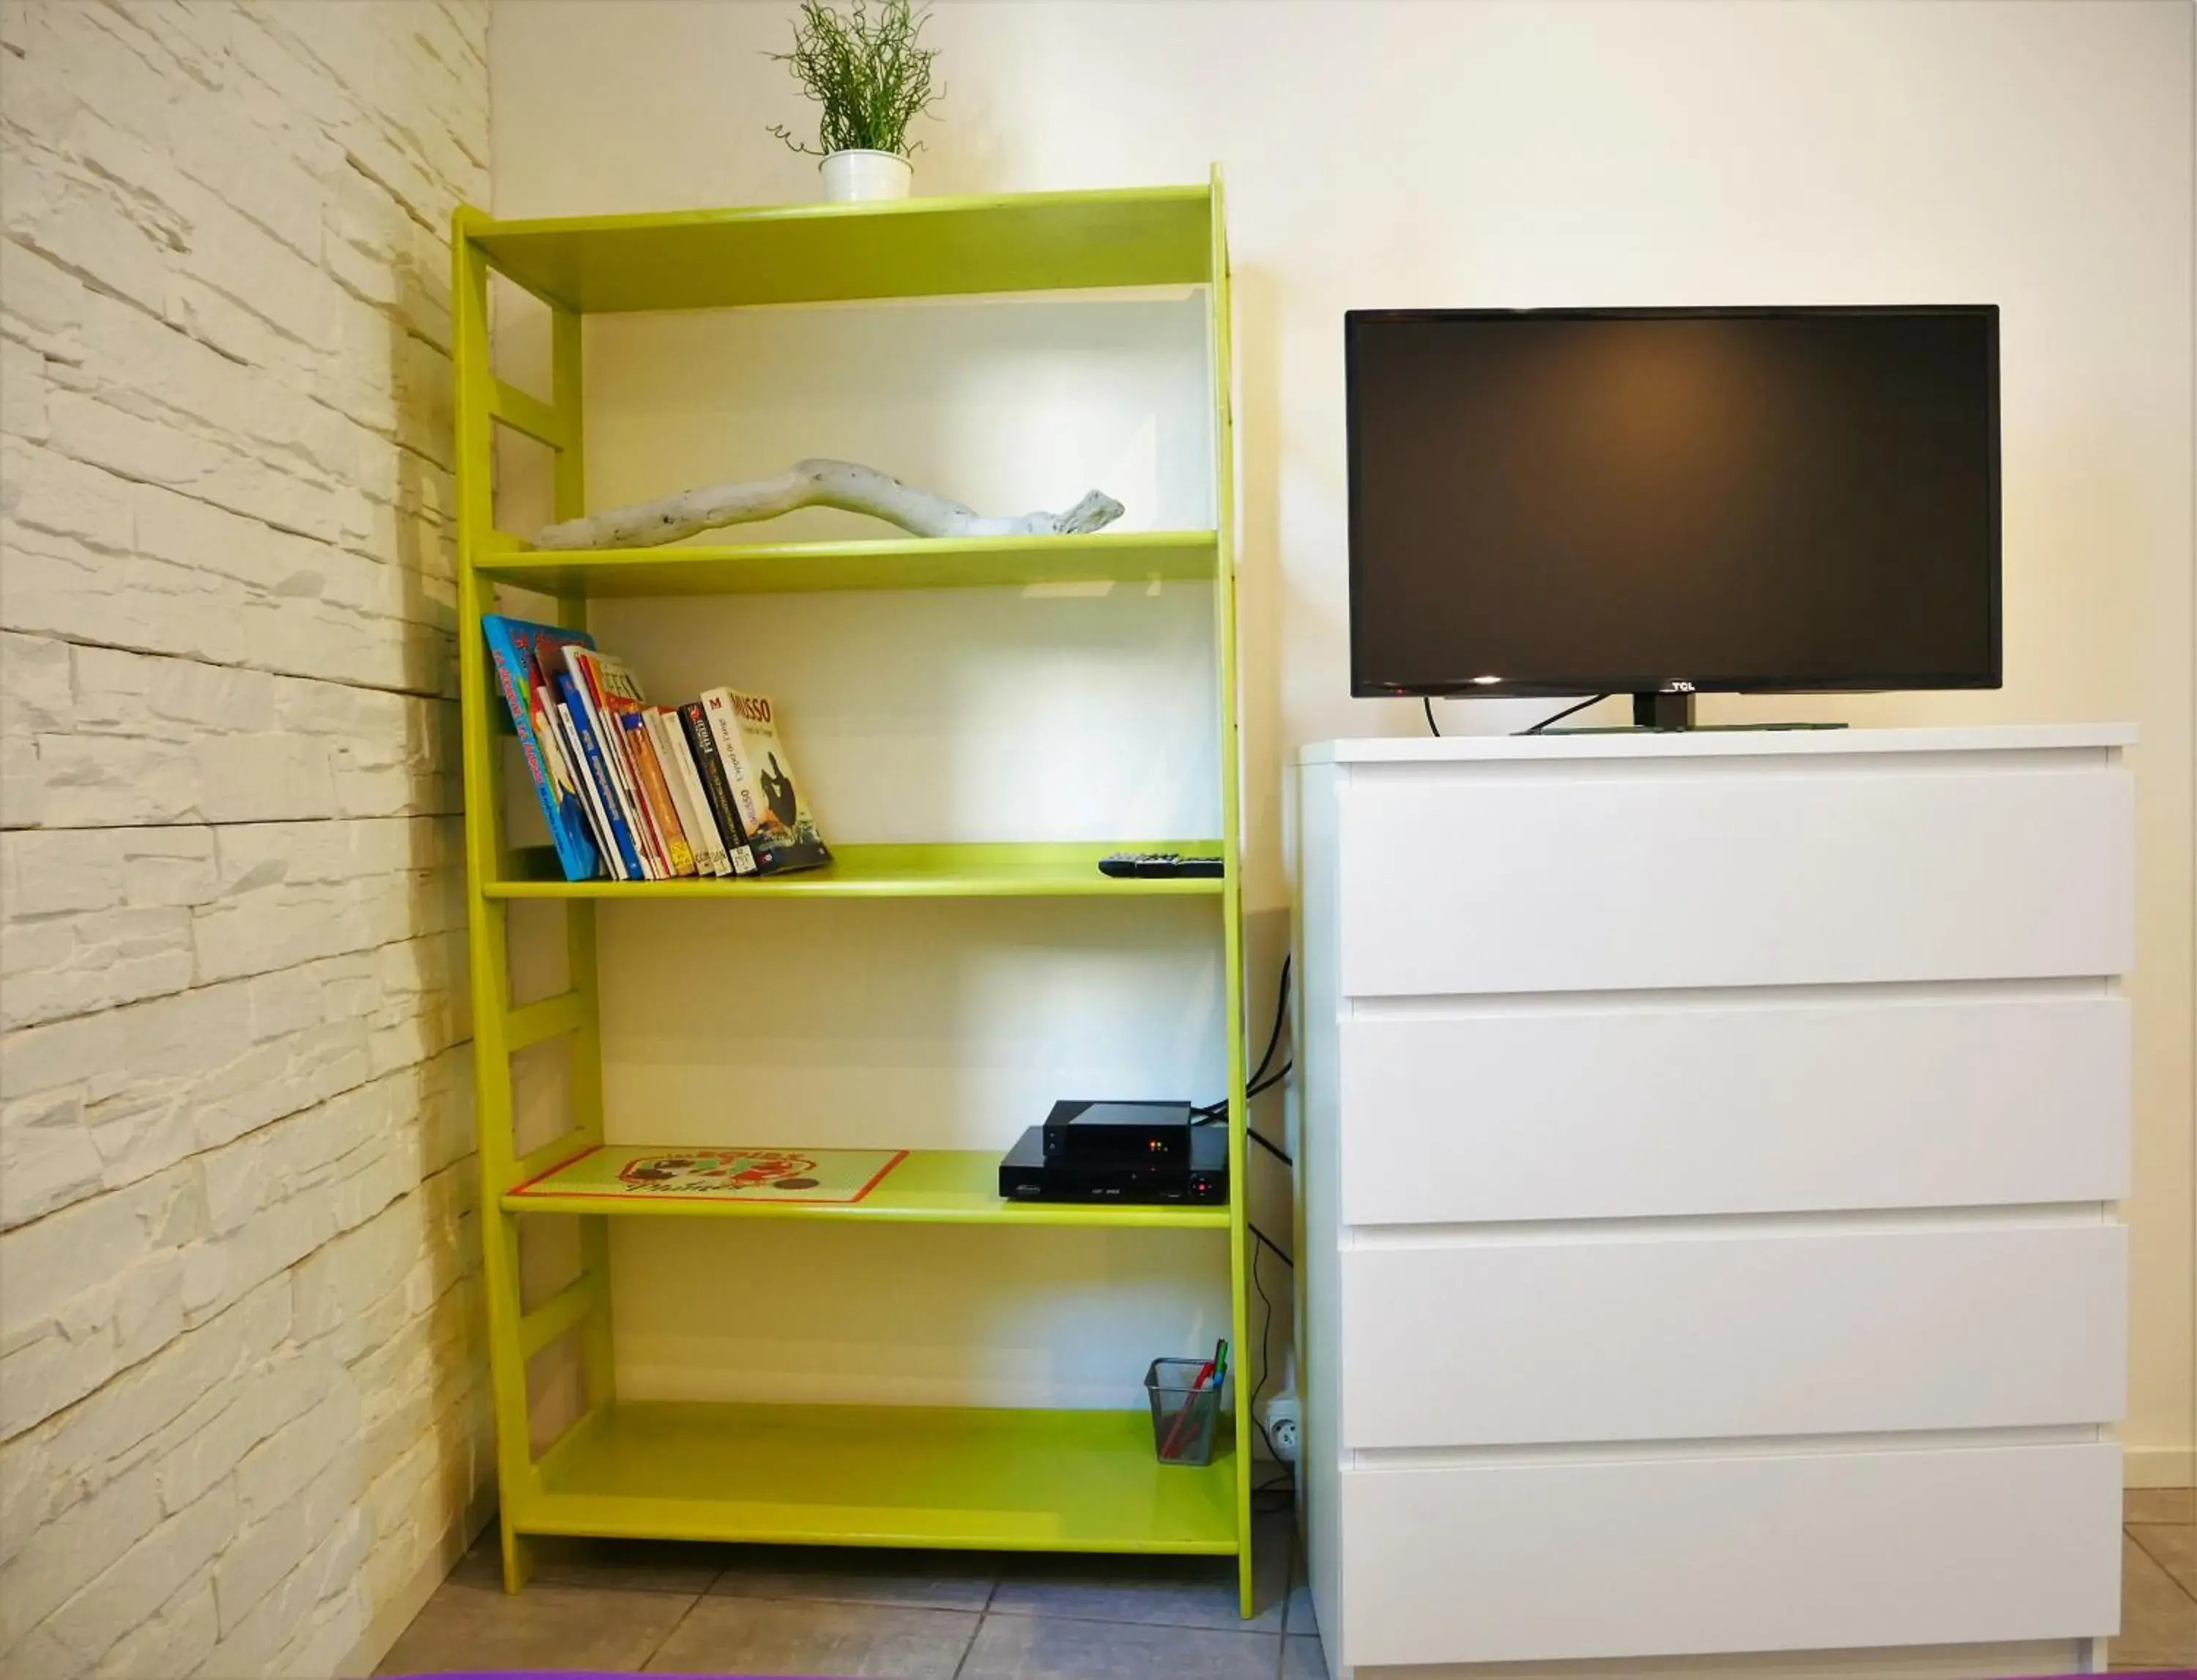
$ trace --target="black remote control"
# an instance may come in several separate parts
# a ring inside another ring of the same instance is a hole
[[[1114,878],[1218,878],[1225,874],[1225,860],[1216,856],[1187,856],[1174,853],[1139,853],[1121,852],[1107,855],[1098,864],[1102,873]]]

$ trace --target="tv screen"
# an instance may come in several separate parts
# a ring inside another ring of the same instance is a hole
[[[1346,316],[1353,690],[1354,695],[1864,690],[1997,686],[2000,677],[1997,310],[1982,307],[1351,312]]]

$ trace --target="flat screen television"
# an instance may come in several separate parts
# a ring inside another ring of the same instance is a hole
[[[1997,686],[2002,680],[1997,310],[1991,306],[1354,311],[1346,316],[1352,687],[1359,697],[1850,691]]]

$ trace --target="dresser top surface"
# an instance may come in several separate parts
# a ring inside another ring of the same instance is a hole
[[[2106,722],[1895,729],[1701,729],[1682,732],[1583,731],[1531,735],[1450,735],[1439,738],[1402,736],[1354,739],[1309,744],[1300,749],[1296,760],[1306,765],[1347,763],[1435,763],[1498,761],[1767,757],[2114,749],[2133,745],[2137,733],[2135,724]]]

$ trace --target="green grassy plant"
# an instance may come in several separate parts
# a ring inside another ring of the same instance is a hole
[[[811,148],[782,125],[768,130],[797,153],[820,157],[847,149],[871,149],[908,156],[922,144],[907,141],[908,125],[944,95],[944,87],[934,84],[934,63],[939,53],[919,43],[929,11],[914,9],[910,0],[854,0],[850,12],[841,13],[822,0],[802,0],[791,51],[768,56],[790,66],[803,92],[820,107],[818,143]]]

